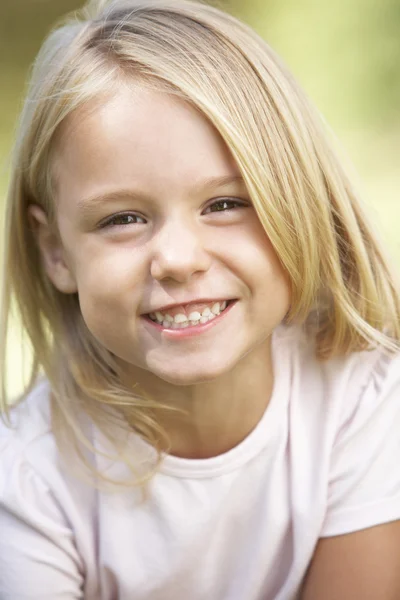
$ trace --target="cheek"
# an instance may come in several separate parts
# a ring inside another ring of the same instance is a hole
[[[76,256],[74,262],[76,279],[80,304],[83,316],[89,327],[108,326],[115,328],[122,319],[138,311],[143,286],[145,279],[143,265],[135,259],[133,252],[120,251],[94,252],[80,248],[80,256]]]
[[[81,313],[86,326],[99,343],[118,357],[123,349],[136,344],[137,322],[139,310],[139,299],[135,293],[134,287],[120,284],[118,286],[113,278],[91,277],[86,279],[82,277],[83,284],[78,286],[78,294]]]
[[[236,262],[242,265],[242,270],[248,273],[254,283],[255,279],[258,283],[274,281],[286,288],[290,287],[288,274],[283,267],[267,235],[258,219],[253,222],[251,227],[246,230],[240,231],[236,239],[241,241],[231,245],[232,250],[236,258]]]
[[[89,240],[77,245],[78,251],[74,253],[74,268],[79,292],[97,296],[99,300],[111,298],[126,290],[135,288],[134,283],[140,283],[145,268],[144,261],[140,259],[140,255],[135,249],[109,244],[99,243]]]
[[[265,302],[272,317],[278,319],[281,317],[283,319],[289,309],[291,300],[291,287],[289,275],[282,265],[269,239],[260,224],[252,237],[252,243],[251,256],[246,257],[246,263],[250,269],[252,282],[255,292],[259,291],[259,297],[261,302]]]

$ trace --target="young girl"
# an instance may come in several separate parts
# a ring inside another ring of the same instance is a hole
[[[293,600],[392,600],[400,598],[400,303],[394,278],[343,168],[330,147],[318,117],[292,77],[269,47],[251,29],[216,8],[184,0],[118,0],[87,8],[82,19],[59,28],[49,38],[38,56],[20,125],[9,192],[5,232],[3,322],[5,332],[9,307],[16,305],[34,350],[30,383],[20,402],[8,412],[4,392],[0,450],[0,596],[2,600]]]

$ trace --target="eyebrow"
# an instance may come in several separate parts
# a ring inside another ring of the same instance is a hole
[[[131,199],[152,200],[148,194],[128,188],[112,191],[78,200],[77,205],[79,210],[85,213],[90,213],[103,204],[108,201],[127,199]],[[235,184],[245,186],[242,175],[225,175],[227,176],[211,177],[196,183],[192,187],[190,194],[194,195],[204,192],[209,193],[227,185]]]

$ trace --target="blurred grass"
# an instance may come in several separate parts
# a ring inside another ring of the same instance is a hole
[[[400,266],[400,40],[400,0],[337,0],[333,3],[316,0],[282,0],[252,0],[244,6],[241,0],[231,0],[230,5],[236,15],[242,16],[264,37],[285,61],[335,132],[358,175],[358,186],[372,218],[392,253],[396,265]]]
[[[400,157],[400,0],[337,0],[333,3],[316,0],[225,0],[218,3],[245,20],[261,34],[283,58],[336,133],[348,155],[358,171],[364,198],[374,222],[381,230],[384,238],[392,252],[396,264],[400,266]],[[20,108],[30,64],[34,58],[45,34],[57,19],[68,11],[77,9],[81,4],[81,0],[0,0],[0,208],[6,191],[8,171],[8,160],[12,142],[15,121]],[[14,392],[19,390],[23,379],[21,365],[22,343],[18,333],[14,332],[11,342],[10,389]]]

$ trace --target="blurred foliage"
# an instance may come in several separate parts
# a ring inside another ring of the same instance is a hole
[[[12,132],[12,125],[20,109],[24,87],[27,78],[29,67],[38,51],[43,40],[50,28],[60,16],[79,7],[83,3],[77,0],[0,0],[0,88],[1,92],[0,103],[0,151],[6,144]]]
[[[315,0],[283,0],[253,0],[245,4],[240,0],[232,0],[228,3],[234,13],[245,18],[283,57],[317,102],[322,105],[335,121],[352,126],[356,125],[385,126],[396,120],[400,123],[400,0],[338,0],[334,2]]]
[[[340,125],[364,125],[384,127],[400,119],[400,0],[338,0],[334,2],[315,0],[219,0],[218,4],[249,22],[283,57],[318,104],[323,107],[329,118]],[[29,64],[35,55],[45,34],[53,23],[66,13],[82,6],[82,0],[1,0],[0,5],[0,78],[1,100],[0,132],[7,128],[10,119],[17,111],[16,98],[20,97]]]
[[[342,140],[366,183],[367,196],[376,210],[376,215],[383,225],[400,261],[400,243],[397,226],[400,215],[398,188],[400,181],[399,147],[400,141],[400,0],[274,0],[209,0],[222,8],[226,8],[253,26],[283,58]],[[20,108],[30,65],[44,37],[54,23],[67,12],[80,8],[84,0],[0,0],[0,197],[5,187],[7,156],[11,145],[15,120]]]
[[[209,0],[241,17],[256,29],[282,57],[341,139],[365,181],[365,197],[370,203],[374,218],[381,225],[400,265],[400,200],[398,192],[400,185],[400,0],[276,0]],[[8,154],[11,146],[15,121],[21,105],[29,69],[43,39],[52,26],[65,13],[80,8],[84,0],[0,0],[0,208],[6,187]],[[22,343],[14,330],[11,342],[10,387],[11,393],[18,393],[21,383]]]

